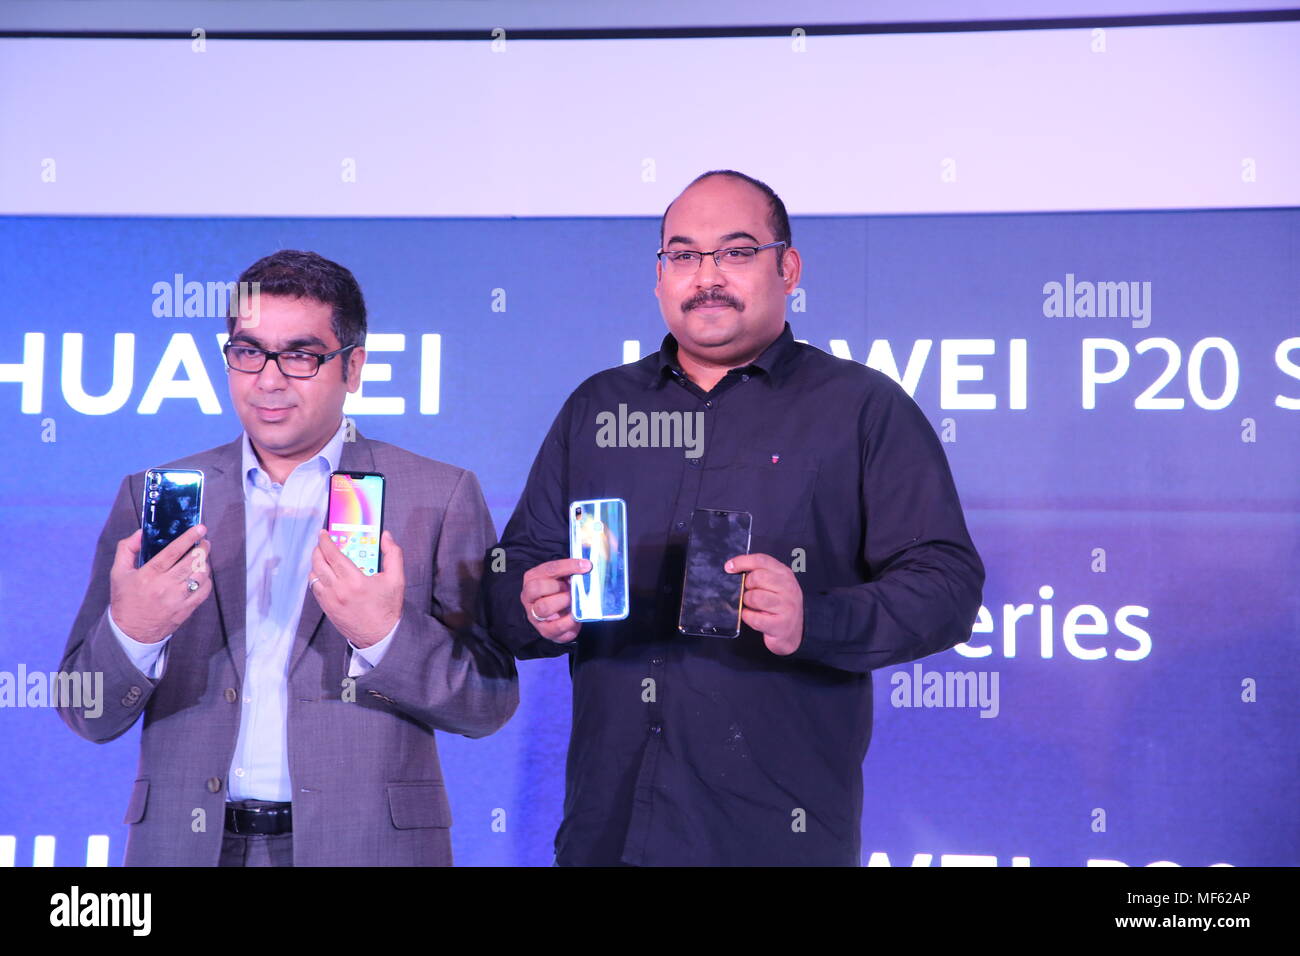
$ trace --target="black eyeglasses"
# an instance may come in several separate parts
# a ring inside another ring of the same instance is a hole
[[[325,362],[358,346],[354,344],[324,354],[300,350],[270,351],[242,342],[229,342],[222,348],[228,367],[235,370],[252,374],[261,372],[268,359],[274,359],[281,373],[288,377],[302,379],[314,377]]]
[[[710,252],[702,252],[694,250],[683,250],[659,251],[656,255],[664,267],[675,273],[685,274],[697,272],[705,257],[712,257],[719,270],[738,271],[750,266],[759,252],[766,249],[786,245],[786,241],[776,241],[758,246],[735,246],[718,249]]]

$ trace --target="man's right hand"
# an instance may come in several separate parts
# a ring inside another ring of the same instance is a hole
[[[136,641],[148,644],[157,643],[180,627],[213,590],[208,560],[210,542],[204,539],[206,527],[199,524],[189,529],[140,568],[135,566],[141,547],[142,531],[137,531],[118,542],[111,574],[111,615],[120,630]],[[191,578],[199,584],[192,592],[186,583]]]
[[[592,566],[590,561],[583,559],[562,559],[541,564],[525,572],[520,599],[529,622],[542,637],[557,643],[567,643],[576,639],[582,625],[573,619],[571,609],[570,577],[574,574],[586,573]]]

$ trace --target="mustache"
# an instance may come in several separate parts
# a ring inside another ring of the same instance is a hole
[[[740,301],[722,290],[712,290],[699,292],[683,302],[681,308],[683,313],[705,305],[724,305],[732,308],[739,312],[744,310],[744,305]]]

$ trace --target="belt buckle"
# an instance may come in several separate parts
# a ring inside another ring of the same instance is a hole
[[[237,835],[277,835],[282,831],[279,825],[281,819],[290,812],[290,807],[230,807],[228,817],[231,831]]]

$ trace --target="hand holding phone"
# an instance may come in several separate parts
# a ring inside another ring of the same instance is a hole
[[[762,553],[752,553],[734,557],[726,566],[729,573],[744,579],[742,619],[745,624],[762,635],[769,651],[781,657],[791,654],[801,646],[803,638],[803,590],[792,568],[772,556]]]
[[[118,542],[114,564],[110,574],[110,613],[119,630],[140,643],[155,644],[175,631],[211,593],[212,587],[207,559],[210,547],[201,524],[204,473],[196,469],[153,468],[146,470],[141,505],[141,529]]]
[[[330,476],[326,523],[313,556],[308,585],[324,613],[349,642],[358,647],[368,647],[383,639],[401,619],[405,583],[402,553],[391,533],[383,529],[386,481],[382,473],[335,471]],[[384,554],[390,555],[392,567],[384,568]]]
[[[211,594],[212,586],[209,561],[210,546],[204,525],[196,525],[183,532],[146,563],[140,566],[144,531],[137,531],[119,541],[110,575],[110,614],[118,629],[137,642],[153,645],[176,631]]]
[[[525,572],[520,597],[527,618],[531,626],[545,639],[562,644],[575,640],[583,625],[574,620],[571,611],[572,606],[571,577],[590,571],[591,561],[570,558],[545,562]]]
[[[323,612],[342,635],[355,647],[368,647],[384,639],[401,620],[405,601],[404,554],[389,530],[381,532],[378,546],[383,552],[383,571],[367,575],[330,540],[329,532],[322,528],[318,533],[317,546],[314,551],[307,585]]]

